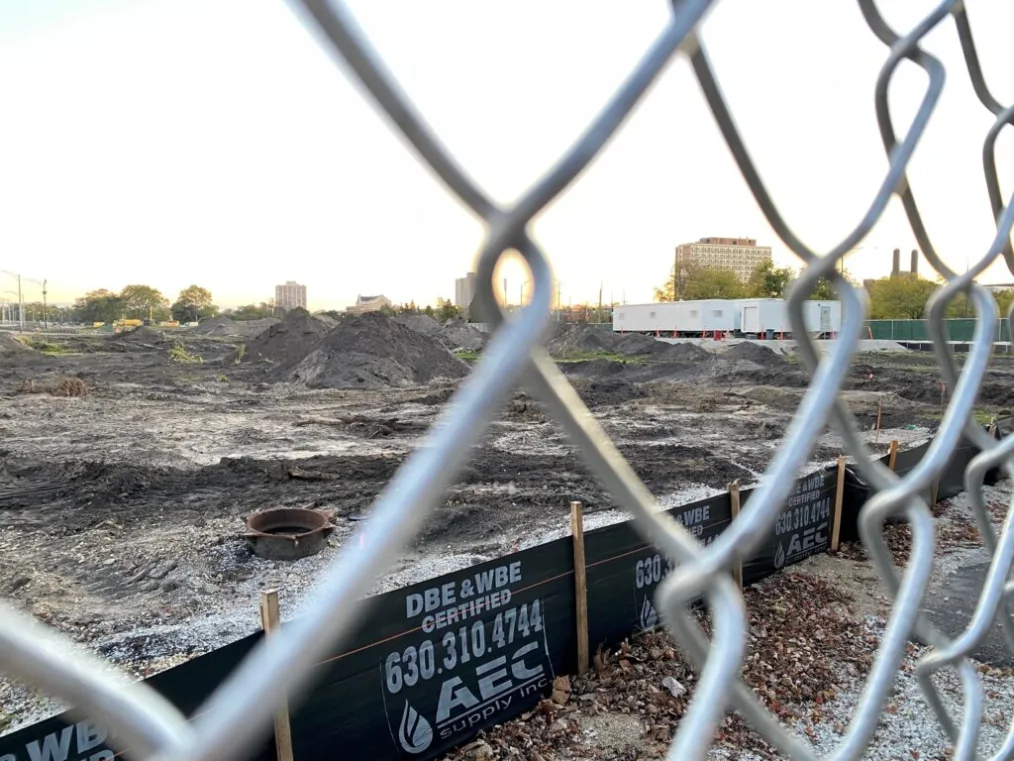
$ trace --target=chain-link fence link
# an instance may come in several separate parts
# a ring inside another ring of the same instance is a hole
[[[308,614],[261,644],[190,722],[147,686],[108,676],[107,668],[10,606],[0,609],[0,667],[10,675],[86,710],[109,727],[134,758],[218,761],[240,758],[267,729],[282,694],[302,689],[311,666],[355,628],[364,595],[425,521],[509,391],[524,383],[563,425],[595,476],[635,518],[641,533],[679,565],[659,591],[658,604],[673,634],[701,670],[698,685],[671,747],[671,759],[704,758],[726,712],[736,710],[774,747],[796,760],[815,757],[809,745],[780,725],[739,677],[748,629],[743,599],[730,570],[750,553],[774,522],[824,426],[830,421],[876,494],[860,513],[860,535],[895,602],[858,708],[833,757],[858,759],[869,744],[912,636],[935,646],[917,667],[927,703],[954,744],[956,758],[973,758],[981,719],[982,689],[969,655],[998,615],[1013,648],[1014,630],[1006,600],[1013,589],[1007,581],[1014,554],[1014,532],[993,533],[980,490],[985,472],[999,463],[1010,469],[1014,436],[997,443],[974,423],[972,406],[989,361],[997,310],[994,299],[974,279],[1001,255],[1014,273],[1010,236],[1014,211],[1001,195],[994,152],[999,131],[1014,119],[1014,106],[1004,107],[990,92],[983,77],[964,4],[958,0],[943,2],[911,30],[899,33],[886,23],[873,0],[858,0],[867,25],[885,47],[886,58],[874,87],[877,120],[889,167],[856,227],[829,251],[817,252],[799,240],[779,211],[742,140],[697,31],[710,0],[678,0],[669,23],[606,106],[571,149],[512,206],[497,206],[459,167],[396,84],[347,11],[337,2],[302,0],[301,12],[352,69],[379,108],[440,178],[487,226],[479,261],[477,301],[496,330],[484,356],[426,440],[378,497],[371,515],[373,541],[366,550],[344,555],[320,585]],[[787,298],[792,327],[812,381],[751,505],[707,550],[670,517],[653,510],[653,499],[542,348],[554,286],[549,260],[527,233],[527,224],[571,183],[608,142],[671,58],[686,54],[719,128],[767,222],[806,266]],[[872,458],[839,396],[859,340],[865,336],[866,294],[841,278],[837,264],[870,232],[895,194],[899,197],[919,245],[930,265],[947,281],[927,303],[927,324],[943,379],[954,392],[928,453],[915,469],[901,478]],[[978,101],[996,118],[982,146],[985,177],[997,229],[993,243],[965,273],[955,273],[941,259],[927,233],[905,171],[943,90],[944,66],[919,45],[936,26],[953,22]],[[953,641],[933,630],[919,614],[934,557],[934,521],[924,497],[963,434],[983,450],[967,470],[966,484],[992,564],[970,625]],[[843,303],[843,326],[833,349],[823,357],[806,335],[802,303],[821,277],[831,278]],[[510,248],[520,252],[531,270],[534,287],[530,307],[506,323],[496,306],[491,277],[499,257]],[[905,59],[919,66],[930,80],[907,133],[898,137],[886,95],[894,73]],[[942,324],[950,300],[967,293],[978,321],[960,374],[948,350]],[[886,520],[903,515],[912,527],[912,553],[903,577],[898,576],[881,533]],[[963,716],[950,716],[929,677],[947,666],[958,671],[964,696]],[[688,611],[688,602],[704,597],[714,629],[709,640]],[[1014,727],[997,757],[1014,756]]]

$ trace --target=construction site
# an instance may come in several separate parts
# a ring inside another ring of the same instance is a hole
[[[295,309],[281,319],[242,323],[220,317],[190,329],[0,335],[0,595],[141,679],[257,631],[259,596],[267,589],[279,590],[284,619],[298,617],[306,593],[341,552],[349,551],[375,497],[426,434],[482,352],[487,336],[465,323],[440,324],[425,316],[390,318],[380,312],[334,319]],[[550,353],[627,460],[665,508],[757,483],[776,452],[810,379],[791,342],[729,342],[708,346],[564,324],[547,340]],[[446,498],[374,592],[387,592],[565,536],[570,502],[584,505],[586,529],[628,519],[586,470],[560,427],[530,395],[520,390],[507,402]],[[746,668],[765,700],[818,747],[831,747],[843,730],[870,658],[889,603],[860,544],[846,544],[838,556],[819,555],[748,590],[754,646],[777,637],[786,644]],[[597,655],[595,674],[558,688],[532,721],[506,724],[455,755],[461,758],[660,758],[686,703],[685,691],[662,685],[666,678],[690,687],[695,677],[664,635],[656,632]],[[949,398],[931,355],[900,350],[858,354],[843,394],[871,451],[884,455],[894,441],[903,450],[931,439]],[[319,553],[294,561],[263,559],[254,552],[245,519],[275,508],[312,508],[328,517],[328,537]],[[982,547],[961,496],[937,507],[945,556],[933,583],[947,585],[956,568],[974,564]],[[15,731],[62,709],[22,685],[0,681],[0,731]],[[976,415],[984,422],[1008,416],[1014,405],[1014,362],[997,355],[980,390]],[[736,718],[722,730],[734,755],[724,756],[720,740],[712,757],[774,757]],[[946,747],[939,730],[927,740],[918,722],[886,732],[885,759],[909,739]],[[832,466],[843,452],[839,436],[828,427],[811,455],[811,468]],[[1011,663],[985,665],[999,697],[1014,698]],[[1009,483],[986,488],[998,523],[1005,516]],[[902,714],[918,699],[913,677],[897,693]],[[906,558],[907,526],[896,526],[897,562]],[[784,616],[788,599],[807,601],[799,619]]]

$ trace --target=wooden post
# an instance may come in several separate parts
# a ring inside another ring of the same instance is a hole
[[[287,699],[283,699],[280,703],[274,719],[274,732],[277,761],[293,761],[293,751]],[[278,595],[276,590],[263,591],[260,603],[260,611],[263,629],[266,637],[272,636],[280,626],[280,617]]]
[[[589,649],[588,612],[586,566],[583,527],[583,510],[581,502],[574,501],[570,503],[570,520],[573,546],[576,612],[577,655],[579,675],[583,675],[588,671],[590,655]]]
[[[833,525],[830,548],[832,552],[837,552],[840,544],[840,536],[844,491],[844,486],[846,467],[846,459],[844,455],[838,457],[838,465]]]
[[[727,486],[730,498],[731,510],[731,517],[734,522],[740,514],[740,483],[738,478]],[[741,589],[743,585],[743,573],[742,562],[739,560],[733,570],[734,579]]]
[[[895,471],[899,442],[893,439],[890,443],[888,467],[891,471]]]
[[[878,399],[878,408],[876,424],[876,430],[879,431],[881,430],[882,416],[882,401]]]

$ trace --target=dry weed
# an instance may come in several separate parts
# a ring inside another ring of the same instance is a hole
[[[85,396],[90,392],[84,381],[79,378],[73,377],[62,377],[50,391],[53,396],[74,397],[80,397]]]

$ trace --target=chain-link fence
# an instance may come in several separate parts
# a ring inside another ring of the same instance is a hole
[[[993,297],[974,280],[1001,255],[1014,273],[1014,257],[1009,238],[1014,212],[1001,196],[994,153],[998,133],[1014,114],[992,96],[983,78],[964,5],[958,0],[942,2],[910,31],[892,30],[872,0],[858,0],[867,25],[884,46],[886,58],[875,85],[876,116],[889,167],[860,221],[835,247],[820,253],[805,245],[784,220],[744,145],[697,31],[710,0],[678,0],[669,23],[606,106],[571,149],[512,206],[497,206],[460,168],[397,85],[343,6],[324,0],[300,0],[307,19],[354,72],[379,108],[440,178],[487,226],[479,261],[477,301],[496,330],[484,356],[424,444],[401,468],[378,498],[371,515],[373,541],[366,550],[344,555],[321,583],[308,614],[261,644],[190,722],[147,686],[109,676],[107,669],[57,635],[10,607],[0,608],[0,666],[9,674],[86,711],[110,727],[133,757],[217,761],[240,758],[267,729],[282,694],[301,690],[312,665],[355,628],[363,597],[424,522],[500,404],[514,387],[524,383],[563,425],[592,471],[634,518],[644,536],[680,564],[660,590],[657,601],[672,633],[701,670],[695,693],[670,749],[671,759],[700,759],[707,753],[722,717],[737,710],[770,744],[793,759],[813,758],[811,747],[778,723],[740,678],[747,628],[743,597],[731,573],[774,522],[826,422],[836,428],[865,478],[877,491],[860,516],[861,537],[895,601],[860,703],[833,757],[860,758],[872,737],[911,636],[935,646],[917,667],[927,703],[954,744],[956,758],[973,758],[980,724],[982,688],[969,656],[998,614],[1014,647],[1014,631],[1007,606],[1009,569],[1014,558],[1014,531],[995,537],[979,489],[985,472],[998,463],[1010,468],[1014,436],[997,443],[973,422],[972,406],[989,361],[997,310]],[[843,304],[843,326],[834,348],[823,356],[803,337],[798,348],[811,374],[811,383],[751,505],[707,550],[672,519],[653,510],[653,499],[541,347],[555,286],[548,259],[527,233],[528,222],[566,189],[603,148],[666,65],[676,55],[687,55],[717,124],[762,212],[781,239],[806,265],[787,300],[794,334],[805,337],[802,303],[821,277],[832,278]],[[919,246],[932,267],[948,281],[927,303],[927,325],[943,379],[953,392],[937,436],[919,465],[901,478],[874,460],[860,439],[850,412],[838,397],[859,340],[865,335],[866,296],[838,275],[837,262],[869,233],[894,195],[899,196]],[[954,23],[976,95],[996,120],[984,138],[984,173],[997,229],[993,243],[965,273],[953,272],[941,259],[927,233],[905,171],[942,92],[945,67],[919,44],[937,26]],[[992,564],[971,623],[962,635],[950,641],[919,616],[934,557],[934,521],[924,498],[963,433],[983,450],[967,470],[966,484]],[[530,268],[534,287],[530,308],[508,322],[501,320],[492,289],[493,266],[508,248],[520,252]],[[886,93],[903,59],[924,70],[929,81],[910,128],[898,137]],[[942,321],[950,300],[967,293],[978,321],[960,374],[948,351]],[[912,529],[912,551],[904,576],[897,575],[881,533],[886,520],[904,515]],[[929,677],[947,666],[958,671],[964,696],[963,716],[950,716]],[[703,596],[714,624],[710,640],[688,612],[688,603]],[[998,755],[1014,756],[1014,728]]]

